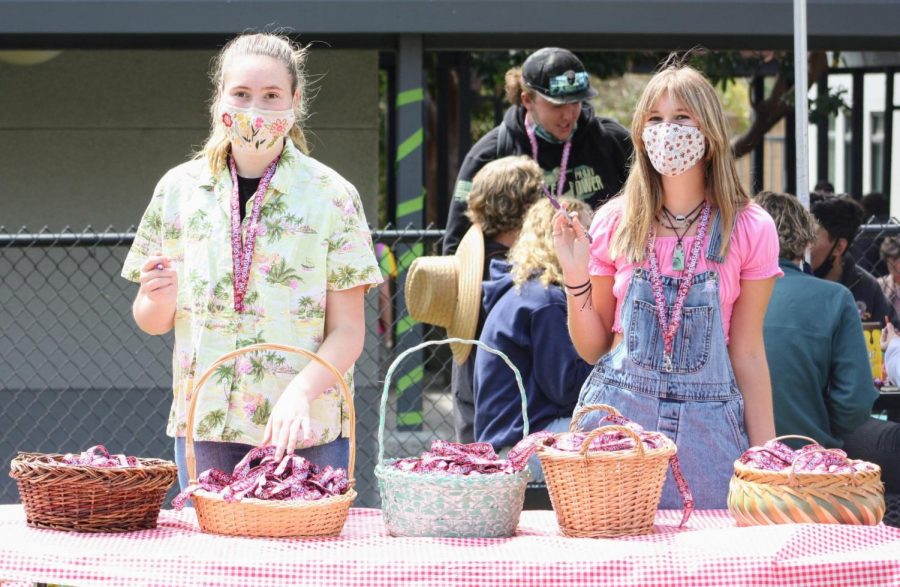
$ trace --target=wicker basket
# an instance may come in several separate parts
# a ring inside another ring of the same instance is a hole
[[[20,452],[11,462],[10,476],[16,480],[28,525],[40,528],[84,532],[125,532],[156,527],[159,512],[167,492],[177,478],[177,467],[173,462],[155,459],[139,459],[142,467],[122,467],[104,468],[74,465],[58,465],[63,455]]]
[[[676,445],[670,440],[658,449],[646,449],[638,436],[626,426],[610,425],[595,429],[588,434],[579,453],[563,451],[542,444],[538,445],[537,454],[544,472],[549,493],[561,532],[569,537],[611,537],[637,535],[651,533],[663,486],[670,457],[676,453]],[[635,450],[588,452],[589,447],[594,438],[608,431],[621,431],[635,440]],[[574,413],[570,428],[571,433],[580,431],[581,419],[590,412],[602,410],[618,416],[622,414],[608,405],[598,404],[583,407]]]
[[[236,502],[227,502],[219,495],[200,489],[191,496],[201,530],[207,533],[237,536],[264,537],[326,537],[340,534],[352,504],[356,496],[354,474],[356,448],[355,415],[352,396],[341,373],[333,366],[315,353],[301,348],[271,343],[260,343],[229,352],[215,361],[199,379],[194,387],[188,412],[186,440],[186,460],[192,485],[196,482],[197,476],[193,439],[195,411],[200,389],[219,366],[241,355],[262,350],[273,350],[301,355],[319,363],[334,375],[349,411],[350,439],[348,473],[350,488],[345,494],[312,501],[283,501],[246,498]]]
[[[850,473],[818,473],[796,472],[793,464],[789,471],[771,471],[759,470],[738,461],[734,463],[734,474],[730,483],[728,499],[728,508],[739,526],[802,523],[826,523],[872,525],[880,523],[885,513],[884,492],[880,468],[876,465],[874,470]],[[792,438],[816,442],[805,436],[788,435],[774,439],[779,440]]]
[[[417,473],[401,471],[390,465],[398,459],[384,460],[384,439],[387,403],[392,375],[400,362],[408,355],[428,346],[452,343],[468,343],[501,357],[513,371],[521,396],[524,423],[523,436],[528,435],[527,402],[520,373],[505,355],[478,341],[455,338],[445,340],[424,342],[403,352],[392,363],[386,375],[380,409],[378,464],[375,469],[381,496],[383,514],[388,531],[393,536],[412,536],[470,538],[509,537],[515,532],[524,502],[525,491],[530,475],[529,468],[514,474],[501,473],[475,476],[432,473]]]

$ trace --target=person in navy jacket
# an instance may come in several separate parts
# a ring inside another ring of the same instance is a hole
[[[592,367],[578,356],[565,327],[567,318],[566,295],[563,289],[562,274],[554,249],[552,220],[555,210],[546,197],[533,205],[526,215],[522,229],[508,256],[508,261],[493,259],[490,266],[491,279],[483,284],[483,300],[486,319],[479,339],[489,346],[506,354],[521,373],[527,399],[530,432],[542,430],[558,432],[567,430],[582,385]],[[520,392],[508,366],[497,355],[477,350],[474,373],[475,435],[477,441],[491,443],[497,451],[509,448],[523,438],[523,425]],[[585,224],[589,223],[590,208],[586,203],[566,198],[569,211],[579,212]],[[530,463],[536,480],[542,480],[536,458]]]

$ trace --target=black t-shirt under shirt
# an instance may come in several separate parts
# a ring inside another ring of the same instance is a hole
[[[245,178],[238,175],[239,201],[239,209],[241,222],[246,217],[246,206],[249,200],[254,194],[258,188],[261,178]]]

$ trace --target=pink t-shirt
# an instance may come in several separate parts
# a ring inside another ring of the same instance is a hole
[[[779,251],[778,235],[774,222],[767,212],[755,203],[751,203],[738,214],[731,238],[731,244],[724,263],[717,264],[707,259],[706,254],[715,211],[710,215],[710,224],[696,271],[697,274],[713,269],[719,273],[719,288],[723,325],[727,342],[733,306],[740,293],[740,280],[759,280],[783,275],[778,263]],[[620,320],[622,305],[636,265],[621,258],[611,259],[609,249],[612,237],[624,211],[624,198],[616,197],[596,211],[589,231],[593,239],[589,269],[591,276],[614,276],[613,294],[617,300],[613,332],[623,332]],[[665,236],[656,238],[655,250],[662,274],[680,278],[680,272],[671,271],[676,236]],[[695,237],[685,237],[683,241],[686,263]],[[649,265],[645,259],[644,266],[649,269]]]

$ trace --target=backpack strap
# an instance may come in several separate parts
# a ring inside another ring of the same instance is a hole
[[[496,148],[496,159],[499,159],[509,155],[515,154],[515,147],[513,139],[505,123],[502,121],[498,128],[498,132]]]

